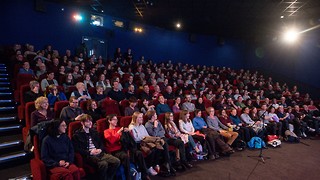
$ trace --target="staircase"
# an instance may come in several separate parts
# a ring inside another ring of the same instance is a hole
[[[9,167],[19,164],[27,163],[30,159],[31,155],[23,150],[22,131],[22,126],[17,117],[17,104],[14,100],[13,93],[13,89],[11,88],[10,77],[6,64],[0,64],[0,168]]]

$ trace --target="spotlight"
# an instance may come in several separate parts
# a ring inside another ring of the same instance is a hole
[[[285,17],[283,15],[279,17],[282,19]]]
[[[142,28],[140,28],[136,27],[135,29],[134,27],[134,31],[138,33],[142,33],[143,29],[142,31]]]
[[[82,21],[83,17],[79,14],[76,14],[72,17],[77,21]]]
[[[298,38],[299,34],[295,29],[292,29],[288,30],[288,31],[284,33],[284,38],[283,36],[284,41],[288,43],[292,43],[296,41]]]
[[[177,23],[176,26],[177,28],[181,28],[181,24],[179,23]]]
[[[64,8],[61,8],[61,11],[64,11]]]

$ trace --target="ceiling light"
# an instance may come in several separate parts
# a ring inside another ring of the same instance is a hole
[[[296,41],[298,39],[299,35],[298,31],[295,30],[295,29],[291,29],[289,30],[286,32],[285,32],[283,37],[284,41],[288,43],[292,43]]]
[[[282,19],[285,17],[283,16],[279,17]]]
[[[181,24],[179,23],[177,23],[176,26],[177,28],[181,28]]]

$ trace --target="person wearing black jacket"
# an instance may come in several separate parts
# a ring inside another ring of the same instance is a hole
[[[51,175],[51,179],[69,179],[80,180],[80,174],[79,170],[77,166],[73,164],[74,158],[74,151],[72,143],[67,135],[65,134],[67,126],[64,120],[55,120],[49,125],[48,130],[48,135],[43,140],[41,148],[41,158],[49,171]]]
[[[80,153],[84,159],[87,163],[97,167],[99,172],[99,176],[101,180],[113,180],[116,173],[117,169],[120,165],[120,160],[110,154],[105,154],[104,146],[98,134],[99,133],[92,128],[92,119],[90,115],[84,114],[79,119],[82,125],[82,128],[75,132],[72,138],[72,141],[76,152]]]

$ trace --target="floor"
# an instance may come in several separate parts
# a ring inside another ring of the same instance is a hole
[[[181,179],[185,180],[192,179],[201,180],[220,179],[245,180],[268,179],[283,180],[281,179],[292,180],[304,179],[311,180],[320,180],[320,140],[313,140],[307,139],[298,144],[293,144],[283,143],[280,147],[274,148],[270,147],[263,151],[263,157],[270,157],[270,159],[266,159],[264,164],[261,161],[259,157],[247,157],[250,156],[258,156],[260,151],[258,150],[247,150],[235,153],[229,157],[223,157],[219,159],[211,161],[202,161],[194,162],[194,167],[184,172],[177,173],[177,176],[168,178],[158,177],[151,178],[156,180],[167,179]],[[20,179],[14,177],[19,177],[30,174],[30,169],[29,164],[23,164],[12,168],[0,169],[0,179]]]

